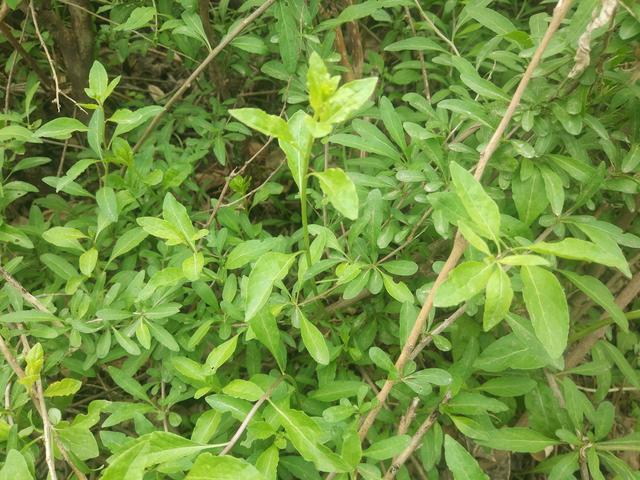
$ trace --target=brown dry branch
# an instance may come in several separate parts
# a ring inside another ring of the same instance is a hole
[[[182,98],[184,94],[190,87],[197,78],[231,41],[235,38],[250,24],[264,13],[271,5],[275,3],[275,0],[266,0],[263,4],[242,20],[231,30],[227,34],[220,42],[182,84],[171,97],[160,112],[153,118],[138,141],[133,148],[134,153],[138,151],[156,127],[165,113],[170,110],[175,103]]]
[[[543,53],[571,7],[572,0],[560,0],[556,6],[550,23],[528,66],[523,75],[504,115],[487,145],[481,154],[475,170],[475,180],[480,180],[489,161],[499,145],[503,135],[520,102],[521,98],[542,58]],[[402,372],[408,361],[423,330],[433,305],[436,292],[445,280],[450,272],[457,264],[466,249],[466,242],[459,231],[455,237],[451,252],[429,292],[412,330],[401,353],[396,362],[396,370]],[[377,397],[378,404],[366,415],[358,433],[362,441],[365,438],[380,411],[381,404],[389,395],[394,384],[394,380],[388,378]]]

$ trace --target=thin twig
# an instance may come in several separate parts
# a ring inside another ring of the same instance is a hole
[[[0,276],[11,286],[18,291],[22,298],[33,307],[38,310],[42,312],[50,313],[46,306],[43,304],[34,296],[23,287],[14,277],[9,274],[9,272],[2,267],[0,267]]]
[[[36,392],[36,397],[40,406],[40,410],[43,423],[43,434],[45,449],[45,460],[48,467],[50,480],[57,480],[54,453],[53,455],[52,433],[52,426],[49,418],[44,396],[41,379],[37,379],[35,386]]]
[[[12,34],[10,29],[7,24],[0,20],[0,30],[17,53],[21,56],[40,79],[45,89],[50,89],[49,79],[44,74],[40,68],[30,55],[24,49],[16,38]]]
[[[253,406],[231,439],[220,453],[221,456],[225,455],[230,452],[242,435],[244,431],[263,403],[268,400],[271,395],[283,380],[285,377],[281,377],[276,380],[262,396]]]
[[[392,460],[392,465],[387,471],[384,477],[384,480],[389,480],[393,479],[398,471],[421,444],[424,436],[426,434],[436,421],[439,415],[439,406],[447,403],[451,397],[451,392],[447,391],[440,404],[435,407],[433,411],[419,427],[404,450]]]
[[[405,414],[401,418],[398,426],[397,435],[402,435],[406,434],[417,413],[417,408],[420,402],[420,398],[416,396],[412,400]]]
[[[237,24],[220,42],[207,56],[203,62],[198,66],[172,96],[161,111],[155,116],[147,127],[138,141],[133,148],[134,153],[138,151],[158,124],[163,116],[183,95],[190,87],[194,81],[232,40],[236,37],[251,23],[265,12],[276,0],[266,0],[264,3],[248,16]]]
[[[550,23],[543,37],[522,77],[506,111],[494,133],[479,158],[474,176],[476,180],[480,180],[489,161],[499,145],[503,135],[520,102],[522,96],[542,58],[543,53],[570,8],[572,0],[560,0],[557,5]],[[430,290],[404,346],[395,364],[397,371],[403,371],[404,367],[411,356],[413,350],[423,330],[432,308],[436,292],[446,279],[449,273],[457,264],[466,249],[466,242],[459,231],[455,237],[451,252]],[[377,397],[378,403],[366,416],[359,430],[361,441],[365,438],[380,411],[382,402],[388,397],[395,382],[388,378]]]
[[[422,18],[436,34],[440,38],[451,47],[456,56],[461,56],[455,45],[451,40],[444,35],[427,15],[422,8],[418,0],[414,0],[414,2],[419,11]]]
[[[425,98],[431,103],[431,97],[429,81],[426,65],[425,59],[422,50],[417,50],[417,54],[420,64],[421,68],[421,72],[423,80]],[[411,30],[414,37],[417,35],[414,22],[409,8],[405,5],[405,15]]]
[[[33,4],[33,0],[29,1],[29,7],[34,25],[34,29],[44,52],[51,70],[54,84],[55,97],[54,102],[57,108],[58,113],[60,110],[60,93],[59,83],[54,63],[44,40],[42,36],[40,31],[36,14],[35,9]]]

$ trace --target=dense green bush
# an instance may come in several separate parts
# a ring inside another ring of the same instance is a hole
[[[178,1],[5,0],[0,9],[4,110],[0,117],[0,347],[4,360],[0,361],[0,480],[57,478],[84,479],[373,479],[640,478],[639,256],[640,102],[640,3],[624,0],[542,2],[483,0],[318,0]]]

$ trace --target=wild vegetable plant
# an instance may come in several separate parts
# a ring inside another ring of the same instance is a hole
[[[0,116],[0,374],[0,479],[306,479],[635,479],[640,464],[638,330],[640,301],[638,193],[640,169],[639,8],[630,1],[531,2],[362,0],[327,2],[291,0],[208,2],[8,2],[0,8],[3,110]]]

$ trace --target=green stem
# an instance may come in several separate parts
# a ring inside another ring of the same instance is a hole
[[[305,251],[305,255],[307,260],[307,267],[310,268],[312,263],[310,253],[310,240],[308,228],[307,201],[307,195],[306,191],[307,185],[307,181],[306,176],[300,190],[301,204],[301,209],[302,223],[304,242]]]

